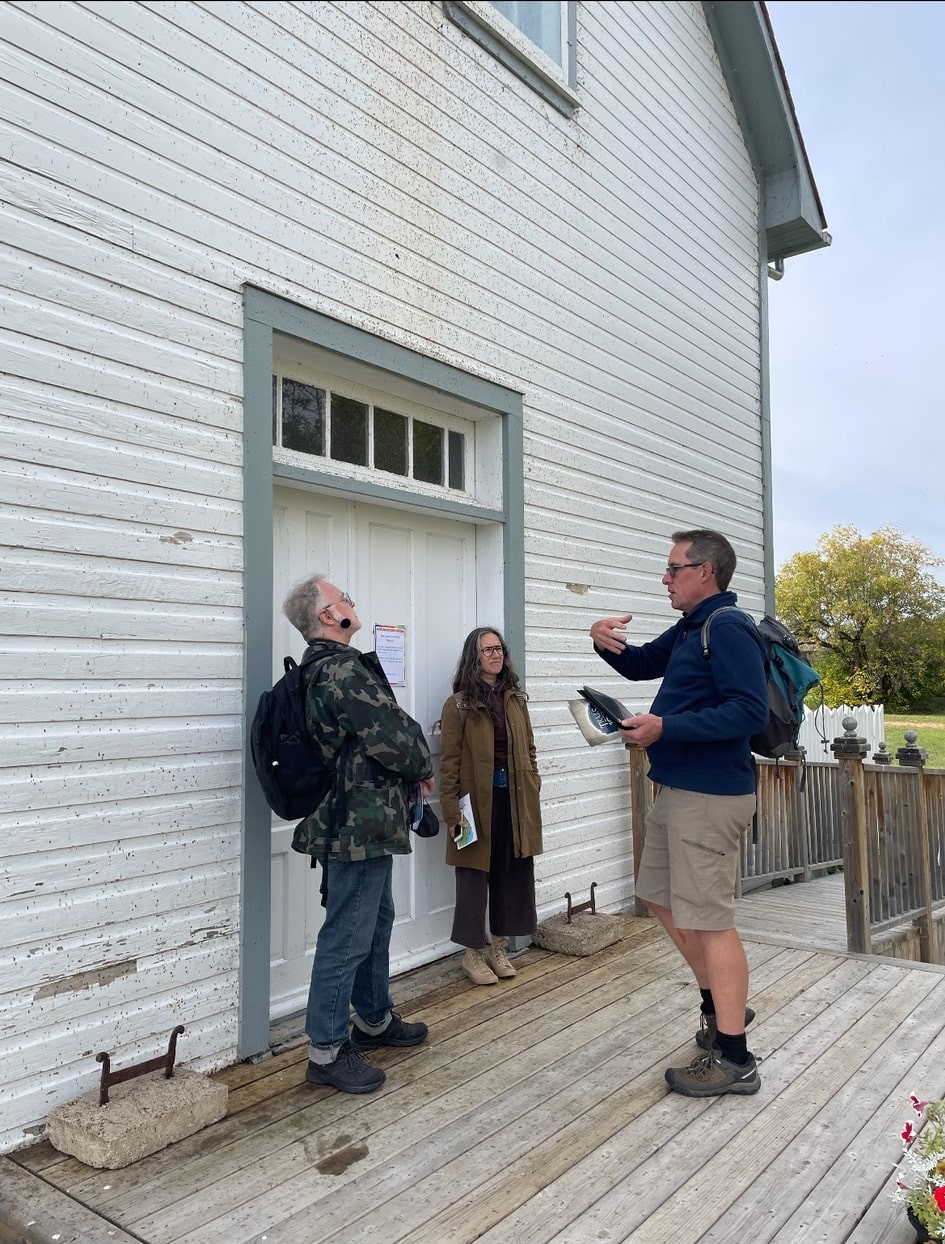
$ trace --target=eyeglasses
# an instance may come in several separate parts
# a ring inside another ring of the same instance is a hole
[[[698,563],[669,563],[665,569],[665,574],[674,580],[681,569],[688,568],[694,568],[699,567],[705,564],[703,561]]]
[[[481,648],[480,651],[482,655],[495,655],[504,653],[505,649],[502,645],[493,645],[491,646],[486,646]]]
[[[337,600],[323,607],[328,608],[338,604],[345,604],[353,607],[355,603],[347,592],[343,592]]]

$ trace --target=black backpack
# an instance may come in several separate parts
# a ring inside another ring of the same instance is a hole
[[[251,729],[251,753],[258,780],[270,808],[284,820],[300,820],[313,812],[330,791],[335,767],[326,768],[318,749],[312,744],[307,726],[305,709],[306,689],[317,665],[331,658],[322,653],[307,655],[299,666],[290,655],[284,658],[285,673],[271,689],[261,694]]]
[[[804,718],[804,699],[810,689],[820,683],[820,678],[801,650],[793,634],[777,620],[766,615],[756,626],[765,647],[769,717],[767,727],[749,740],[752,752],[763,757],[778,759],[797,749],[799,731]],[[711,623],[719,614],[739,607],[723,606],[709,615],[701,629],[701,645],[704,658],[709,659],[711,655],[709,640]]]

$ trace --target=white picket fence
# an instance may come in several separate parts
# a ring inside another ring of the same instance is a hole
[[[858,736],[866,739],[868,745],[867,760],[871,760],[874,753],[885,739],[884,705],[866,705],[866,706],[806,709],[805,716],[799,735],[799,744],[805,748],[807,761],[834,762],[836,758],[829,749],[830,743],[844,734],[843,719],[849,716],[856,719]],[[824,742],[826,736],[826,748]]]

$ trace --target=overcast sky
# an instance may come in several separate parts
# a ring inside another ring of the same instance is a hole
[[[784,280],[769,283],[775,551],[776,568],[795,552],[814,548],[817,537],[841,523],[853,523],[864,535],[891,523],[945,557],[945,413],[942,395],[945,366],[945,240],[942,233],[945,204],[945,0],[915,2],[770,0],[768,9],[833,242],[832,247],[786,260]]]

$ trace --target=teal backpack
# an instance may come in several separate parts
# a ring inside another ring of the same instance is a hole
[[[766,615],[756,626],[766,649],[766,670],[769,716],[767,726],[750,740],[751,752],[763,757],[778,759],[797,749],[799,731],[804,718],[804,700],[808,691],[820,683],[820,678],[802,652],[793,634],[777,620]],[[723,606],[709,615],[701,629],[701,645],[703,658],[711,659],[710,632],[712,621],[722,613],[739,608],[735,606]]]

